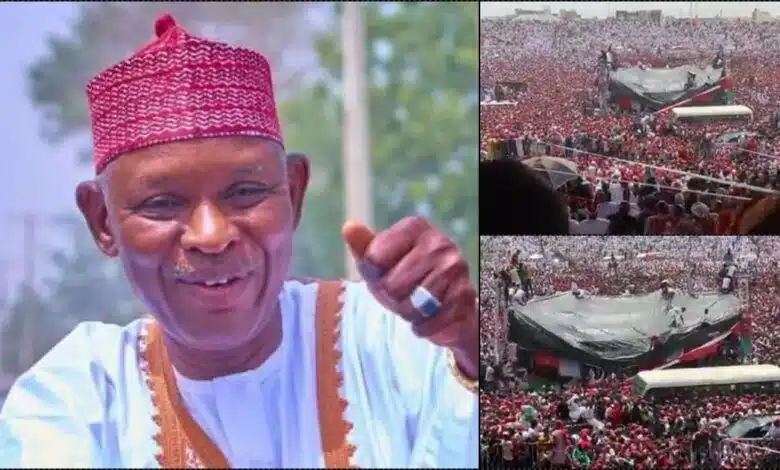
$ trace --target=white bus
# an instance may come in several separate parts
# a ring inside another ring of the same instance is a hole
[[[671,122],[702,122],[725,121],[733,120],[740,121],[750,121],[753,117],[753,112],[749,107],[741,105],[732,105],[728,106],[712,106],[690,107],[676,107],[672,109],[670,116]]]
[[[780,394],[780,367],[774,365],[764,364],[762,365],[742,365],[715,367],[685,368],[643,371],[636,375],[633,380],[632,393],[638,396],[645,396],[659,398],[664,398],[668,396],[680,396],[692,392],[708,394],[761,393],[771,392]]]

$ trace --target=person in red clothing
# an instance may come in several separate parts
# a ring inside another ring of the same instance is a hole
[[[569,435],[561,420],[557,420],[555,423],[555,429],[552,433],[552,439],[553,445],[551,458],[552,468],[564,468],[568,462],[568,453]]]
[[[644,235],[662,235],[667,232],[668,226],[672,221],[671,211],[668,203],[662,200],[657,202],[655,209],[655,214],[651,216],[647,219]]]
[[[718,216],[716,224],[715,233],[717,235],[727,235],[731,226],[734,222],[734,212],[732,204],[728,203],[724,205],[721,201],[717,201],[712,209]]]
[[[708,429],[700,429],[694,433],[691,451],[691,459],[698,467],[702,467],[706,465],[709,459],[709,449],[710,435]]]
[[[660,469],[667,469],[671,468],[671,466],[668,455],[665,453],[660,453],[657,458],[656,463],[656,467]]]
[[[616,402],[612,404],[609,408],[607,412],[606,417],[612,427],[615,428],[619,427],[622,423],[622,405]]]

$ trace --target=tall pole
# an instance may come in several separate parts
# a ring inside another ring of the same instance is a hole
[[[10,306],[8,300],[8,281],[6,276],[8,271],[6,262],[0,260],[0,336],[1,338],[10,316]],[[2,343],[0,343],[0,376],[4,376],[5,374],[4,348]],[[2,384],[0,384],[0,391],[2,391]]]
[[[8,272],[9,274],[8,262],[5,260],[0,260],[0,310],[8,306],[10,296],[9,295],[9,289]],[[3,323],[3,319],[0,315],[0,325],[4,324]]]
[[[25,295],[30,296],[34,295],[35,287],[34,287],[36,272],[36,227],[38,219],[33,213],[26,213],[23,218],[24,236],[23,248],[24,252],[24,267],[23,275],[24,291]],[[33,335],[34,327],[33,322],[37,319],[32,315],[38,312],[27,312],[21,317],[22,324],[20,336],[20,342],[18,359],[19,371],[25,370],[32,364],[34,351],[33,348]]]
[[[344,177],[346,218],[372,226],[372,202],[371,175],[369,163],[370,154],[367,93],[364,27],[362,14],[363,2],[344,2],[343,6],[342,29],[343,75],[343,97],[344,101],[342,137],[343,153],[342,159]],[[359,273],[350,253],[346,249],[345,256],[345,270],[349,280],[359,280]]]

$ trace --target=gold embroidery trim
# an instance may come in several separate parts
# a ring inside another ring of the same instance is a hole
[[[182,404],[175,378],[163,341],[161,328],[156,321],[149,321],[141,336],[140,359],[143,372],[150,391],[155,414],[153,418],[158,430],[154,440],[158,447],[157,462],[163,468],[230,468],[225,456],[200,427]],[[318,286],[315,318],[317,387],[318,412],[323,455],[326,468],[356,468],[351,462],[356,447],[349,443],[347,437],[353,426],[344,417],[348,402],[341,397],[339,391],[343,383],[343,376],[339,368],[342,355],[339,346],[344,284],[339,281],[322,281]]]
[[[317,398],[322,449],[326,468],[357,468],[351,463],[356,447],[349,443],[347,437],[353,426],[344,417],[348,402],[340,396],[339,391],[343,383],[343,376],[339,368],[342,355],[339,349],[342,310],[345,287],[341,281],[324,281],[319,283],[318,288],[315,324],[316,339]]]
[[[154,438],[160,450],[156,460],[162,468],[231,468],[224,455],[195,421],[183,404],[179,393],[173,370],[164,345],[162,330],[157,322],[150,322],[148,326],[146,349],[142,349],[142,358],[148,365],[147,383],[152,394],[152,400],[157,412],[155,419],[159,432]]]
[[[448,354],[448,365],[451,372],[458,383],[472,393],[478,394],[479,390],[479,384],[478,380],[474,380],[467,377],[461,370],[457,363],[454,353],[451,349],[448,349],[447,356]]]

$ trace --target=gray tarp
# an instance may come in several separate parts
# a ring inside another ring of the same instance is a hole
[[[762,437],[766,430],[764,429],[758,432],[760,428],[768,428],[774,420],[780,418],[780,416],[764,415],[757,416],[749,416],[741,419],[733,423],[726,428],[726,435],[732,438],[741,438],[750,433],[758,433]]]
[[[721,78],[722,69],[715,69],[711,67],[703,68],[687,65],[668,69],[663,68],[643,69],[638,67],[622,68],[610,74],[609,81],[610,92],[613,99],[624,96],[643,103],[647,107],[656,110],[703,92],[716,86]],[[694,85],[687,90],[688,72],[695,73]]]
[[[708,308],[707,323],[711,325],[738,317],[738,300],[733,294],[703,293],[694,298],[679,290],[672,301],[673,306],[687,308],[683,316],[684,324],[675,328],[670,327],[671,317],[667,312],[667,303],[661,296],[660,290],[650,294],[621,297],[596,296],[577,299],[570,291],[543,298],[533,299],[525,305],[514,303],[512,310],[515,320],[527,328],[543,330],[577,350],[609,360],[626,360],[637,357],[651,350],[651,337],[658,336],[662,342],[671,337],[683,337],[700,330],[705,319],[704,310]]]
[[[714,139],[714,143],[719,144],[725,144],[737,142],[742,136],[748,137],[758,135],[754,132],[744,131],[731,131],[720,134]]]

